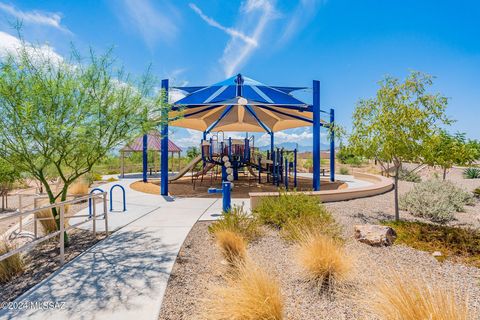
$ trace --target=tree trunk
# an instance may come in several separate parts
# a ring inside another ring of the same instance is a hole
[[[443,181],[447,180],[446,179],[447,172],[447,168],[443,168]]]
[[[398,180],[399,168],[397,165],[395,169],[394,186],[394,193],[395,211],[395,221],[397,221],[397,223],[400,219],[399,214],[399,209],[398,190]]]
[[[49,185],[47,180],[41,178],[41,182],[45,189],[49,198],[49,200],[50,204],[54,204],[56,199]],[[59,210],[56,209],[58,208],[52,208],[51,211],[57,227],[57,230],[60,230],[60,221]],[[64,242],[65,246],[69,246],[69,240],[66,230],[64,233]]]

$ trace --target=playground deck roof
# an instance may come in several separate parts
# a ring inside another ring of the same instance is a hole
[[[312,106],[294,97],[291,93],[297,90],[307,89],[303,87],[269,86],[239,74],[235,76],[210,86],[194,87],[176,87],[176,89],[184,91],[188,95],[174,103],[170,118],[181,117],[169,123],[173,126],[188,128],[206,132],[217,131],[274,132],[297,127],[311,126],[313,121]]]
[[[157,130],[150,132],[147,136],[147,140],[148,150],[159,151],[161,150],[161,134]],[[132,142],[120,149],[120,151],[125,152],[141,152],[143,149],[143,136],[138,136],[140,137],[135,138]],[[168,152],[182,152],[182,149],[169,139],[168,142]]]

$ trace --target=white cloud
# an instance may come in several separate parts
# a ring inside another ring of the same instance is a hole
[[[22,47],[22,41],[16,37],[2,31],[0,31],[0,57],[10,54],[17,55]],[[64,60],[62,56],[57,53],[52,47],[48,45],[36,46],[31,46],[29,42],[25,42],[26,48],[29,52],[39,56],[46,59],[51,59],[57,62],[60,62]]]
[[[314,17],[318,10],[320,6],[326,2],[326,0],[301,0],[295,9],[284,29],[279,41],[280,44],[284,44],[305,27]]]
[[[175,21],[178,20],[178,13],[174,8],[165,4],[162,6],[162,10],[160,10],[149,0],[124,0],[123,3],[128,19],[125,19],[124,13],[118,17],[127,29],[134,29],[139,32],[147,45],[151,48],[153,48],[159,40],[170,41],[176,38],[178,31]]]
[[[233,37],[237,37],[241,39],[246,43],[248,43],[256,47],[258,44],[256,40],[246,35],[240,31],[233,28],[223,26],[218,22],[212,18],[209,17],[204,14],[195,4],[191,3],[189,5],[191,8],[193,10],[207,23],[211,26],[219,29],[223,31],[229,35]]]
[[[23,23],[27,23],[48,26],[60,30],[64,32],[71,33],[66,27],[61,24],[62,17],[61,13],[43,12],[35,10],[31,11],[22,11],[16,8],[12,5],[7,4],[0,2],[0,10],[6,13],[23,22]]]
[[[224,70],[225,76],[229,77],[236,73],[244,65],[255,49],[260,48],[260,41],[265,29],[270,22],[278,16],[274,5],[274,0],[248,0],[240,6],[236,27],[230,28],[224,27],[215,20],[207,16],[197,7],[193,4],[190,4],[193,10],[197,12],[203,20],[212,26],[220,29],[227,33],[230,37],[224,49],[220,62]]]

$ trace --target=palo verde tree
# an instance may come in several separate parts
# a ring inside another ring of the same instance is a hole
[[[152,95],[150,77],[145,77],[136,82],[117,67],[110,51],[103,55],[97,55],[91,51],[88,58],[83,59],[74,51],[71,58],[63,60],[44,53],[41,47],[37,47],[24,42],[20,48],[4,57],[0,62],[0,139],[3,143],[0,156],[10,161],[18,170],[29,174],[40,181],[49,198],[50,203],[66,200],[68,188],[76,179],[91,171],[92,167],[111,150],[135,136],[149,130],[151,125],[147,118],[160,99]],[[60,190],[56,190],[48,183],[47,176],[52,169],[62,182]],[[59,217],[56,210],[52,211],[59,227]]]
[[[392,77],[387,77],[379,83],[380,87],[375,98],[359,100],[353,115],[353,131],[349,139],[349,146],[356,155],[371,159],[376,159],[387,172],[386,164],[393,163],[395,185],[394,189],[395,217],[399,221],[398,190],[398,174],[403,162],[412,162],[421,161],[426,140],[440,131],[440,126],[452,123],[445,114],[448,99],[437,93],[429,93],[428,89],[433,84],[433,77],[419,72],[411,72],[404,82]]]
[[[2,203],[1,208],[3,212],[7,204],[8,192],[13,188],[13,184],[20,178],[20,173],[16,170],[14,166],[4,159],[0,157],[0,195]]]
[[[427,138],[424,148],[423,162],[432,166],[440,166],[443,171],[443,180],[447,179],[446,178],[447,171],[455,165],[461,165],[461,166],[470,164],[479,158],[479,152],[476,141],[467,140],[464,133],[457,133],[452,135],[443,130],[438,133]]]

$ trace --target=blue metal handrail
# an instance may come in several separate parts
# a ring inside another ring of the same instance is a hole
[[[113,210],[113,189],[117,187],[121,188],[123,197],[123,210],[125,213],[126,209],[126,193],[124,187],[118,184],[114,184],[110,189],[110,212],[114,211]]]
[[[88,201],[89,203],[89,218],[93,217],[92,216],[92,200],[90,197]],[[99,188],[95,188],[91,190],[90,193],[91,194],[96,191],[99,191],[103,193],[104,191],[103,189]]]

